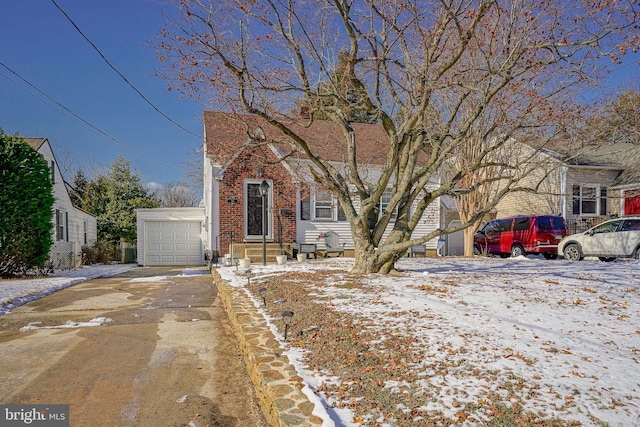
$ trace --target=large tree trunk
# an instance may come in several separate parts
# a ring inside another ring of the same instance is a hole
[[[464,242],[464,257],[470,257],[474,255],[474,236],[476,232],[477,228],[472,226],[467,228],[463,230]]]
[[[395,269],[395,262],[397,259],[394,254],[384,253],[378,253],[381,251],[369,251],[365,252],[361,251],[356,251],[356,256],[354,265],[351,272],[358,273],[376,273],[387,274]]]
[[[355,255],[355,262],[351,271],[355,273],[376,273],[387,274],[395,269],[395,262],[400,254],[387,250],[381,250],[374,245],[371,241],[371,237],[368,230],[360,230],[360,232],[354,233]],[[385,246],[390,242],[386,241]]]

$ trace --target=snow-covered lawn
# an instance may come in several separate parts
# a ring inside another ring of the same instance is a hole
[[[559,425],[612,426],[640,426],[640,261],[620,261],[609,263],[591,260],[573,263],[563,260],[548,261],[540,257],[506,259],[477,257],[473,259],[453,258],[401,259],[396,266],[403,271],[396,276],[352,275],[347,273],[352,261],[344,258],[274,266],[251,266],[257,285],[248,286],[244,272],[227,267],[219,272],[236,286],[245,287],[283,342],[281,310],[291,310],[295,312],[285,347],[301,375],[324,404],[326,425],[443,425],[477,425],[503,419],[502,426],[517,421],[530,426],[555,419]],[[266,286],[269,298],[287,300],[264,308],[255,287]]]

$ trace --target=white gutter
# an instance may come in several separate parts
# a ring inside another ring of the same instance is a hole
[[[560,178],[560,199],[561,215],[563,218],[567,218],[567,182],[568,166],[564,165],[562,167]]]

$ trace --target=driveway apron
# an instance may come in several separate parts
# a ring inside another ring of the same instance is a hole
[[[70,404],[70,426],[266,426],[256,402],[253,389],[226,315],[219,303],[211,275],[206,272],[165,267],[161,268],[139,267],[118,276],[93,280],[76,285],[20,307],[0,318],[0,404]]]

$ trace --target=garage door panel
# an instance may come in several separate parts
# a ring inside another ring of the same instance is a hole
[[[175,261],[179,264],[185,264],[187,263],[189,259],[187,256],[181,255],[176,255],[175,257]]]
[[[201,237],[201,221],[145,221],[145,265],[203,265],[203,259]]]

